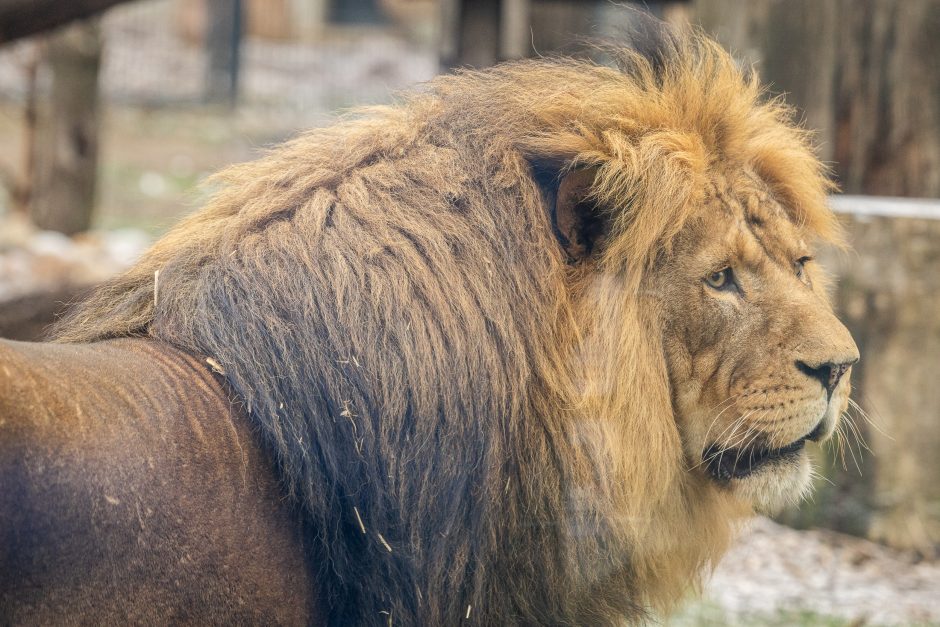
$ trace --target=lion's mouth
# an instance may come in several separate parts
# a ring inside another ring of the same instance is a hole
[[[782,448],[774,449],[753,447],[748,449],[725,449],[716,444],[709,447],[703,452],[703,460],[711,477],[720,482],[726,482],[732,479],[746,477],[762,467],[774,462],[793,456],[803,449],[805,442],[804,437]]]
[[[781,448],[771,448],[756,446],[744,449],[732,448],[725,448],[718,444],[712,444],[702,452],[702,460],[712,478],[719,482],[725,483],[733,479],[746,477],[764,466],[796,457],[803,449],[807,440],[818,440],[823,430],[823,426],[821,422],[812,432]]]

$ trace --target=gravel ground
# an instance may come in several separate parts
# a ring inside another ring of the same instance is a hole
[[[914,557],[865,540],[824,530],[797,531],[764,518],[756,518],[719,565],[705,589],[702,602],[692,605],[671,624],[728,624],[759,625],[764,624],[863,625],[940,625],[940,562],[917,561]]]

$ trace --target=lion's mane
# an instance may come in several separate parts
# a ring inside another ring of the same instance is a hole
[[[358,623],[451,624],[467,616],[484,624],[606,624],[667,606],[696,581],[697,573],[722,553],[740,509],[726,494],[686,470],[671,400],[655,310],[643,295],[645,271],[688,218],[712,164],[749,164],[814,231],[833,238],[837,226],[825,206],[825,175],[785,106],[763,97],[758,84],[709,39],[657,29],[645,46],[607,50],[616,68],[568,58],[529,60],[438,78],[394,106],[367,108],[328,128],[311,131],[251,163],[231,167],[213,179],[218,188],[211,202],[164,237],[131,271],[102,288],[58,326],[58,340],[76,342],[131,335],[150,336],[219,362],[267,446],[275,452],[282,481],[307,521],[309,559],[320,586],[318,595],[331,624]],[[597,169],[589,197],[612,218],[603,252],[583,263],[570,264],[554,232],[552,203],[560,176],[581,166]]]

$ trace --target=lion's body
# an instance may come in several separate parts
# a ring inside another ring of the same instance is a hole
[[[659,57],[621,51],[622,70],[567,59],[528,61],[439,79],[398,106],[369,109],[358,117],[300,137],[256,162],[233,167],[218,177],[216,198],[158,243],[136,267],[81,305],[59,328],[60,341],[89,342],[130,335],[148,336],[217,361],[277,465],[284,487],[303,512],[309,561],[323,613],[331,624],[452,624],[467,617],[482,624],[610,624],[668,607],[696,584],[700,571],[723,553],[735,524],[751,507],[701,472],[690,471],[664,353],[664,334],[671,332],[651,278],[687,222],[701,218],[704,191],[717,172],[753,171],[806,236],[834,237],[837,226],[825,206],[826,180],[804,137],[778,103],[761,102],[758,89],[715,44],[693,37]],[[597,255],[571,264],[559,242],[586,246],[558,235],[570,224],[556,209],[569,190],[558,182],[570,169],[591,168],[590,199],[608,208],[602,217],[611,224]]]
[[[268,622],[295,624],[310,622],[316,606],[304,556],[299,520],[283,501],[270,461],[257,444],[249,425],[203,363],[180,352],[146,340],[117,340],[85,346],[0,342],[0,620],[4,624],[61,624],[71,622],[106,624],[150,624],[171,622],[233,624]]]

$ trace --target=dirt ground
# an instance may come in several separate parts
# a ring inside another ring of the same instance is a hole
[[[717,567],[700,601],[692,602],[668,625],[940,625],[940,562],[920,561],[912,555],[892,550],[866,540],[825,530],[798,531],[778,524],[766,518],[755,518]]]

